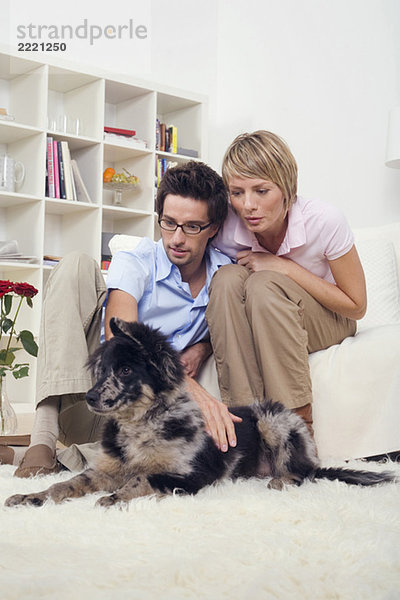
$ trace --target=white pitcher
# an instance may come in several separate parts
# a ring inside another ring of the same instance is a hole
[[[0,191],[7,192],[14,192],[17,186],[18,186],[23,182],[25,175],[25,168],[22,162],[16,161],[11,157],[3,154],[0,158]]]

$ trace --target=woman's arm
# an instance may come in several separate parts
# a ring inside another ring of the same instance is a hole
[[[312,273],[288,258],[275,256],[267,253],[243,251],[238,254],[238,264],[244,265],[252,271],[269,270],[281,272],[289,277],[304,289],[325,307],[343,316],[354,319],[359,319],[364,316],[367,304],[365,278],[361,263],[354,244],[350,251],[341,257],[328,262],[337,285],[328,282]]]

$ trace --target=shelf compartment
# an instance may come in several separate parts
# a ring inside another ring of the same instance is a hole
[[[20,193],[6,192],[0,192],[0,208],[4,208],[13,207],[19,205],[23,205],[33,203],[41,202],[42,199],[41,196],[25,195]]]
[[[127,217],[137,217],[148,216],[154,213],[145,210],[124,208],[125,207],[111,206],[103,206],[103,214],[107,217],[112,217],[116,219],[121,219]]]
[[[0,106],[5,107],[8,114],[14,116],[16,122],[26,126],[39,128],[43,128],[45,118],[43,107],[45,105],[47,76],[47,67],[23,61],[3,57],[5,56],[0,54]],[[28,72],[26,68],[30,69]]]
[[[19,251],[24,256],[32,256],[37,257],[39,262],[42,256],[43,220],[42,202],[28,202],[28,203],[13,205],[0,208],[0,240],[17,240]],[[11,264],[13,267],[17,266],[16,262]],[[29,267],[33,266],[29,262]]]
[[[202,160],[201,159],[197,157],[193,157],[186,155],[181,154],[177,154],[166,152],[156,151],[156,156],[160,158],[165,158],[169,161],[175,161],[179,163],[179,164],[184,163],[190,161],[196,161],[200,162]]]
[[[44,178],[45,168],[45,150],[46,138],[43,132],[24,138],[21,138],[7,145],[3,144],[3,148],[4,152],[15,160],[23,163],[25,168],[25,177],[22,183],[16,187],[16,193],[28,196],[43,196],[45,189],[45,182]],[[1,137],[0,131],[0,145],[4,141]]]
[[[81,202],[77,201],[50,198],[46,198],[46,209],[45,207],[46,214],[58,215],[62,215],[75,213],[79,211],[90,211],[99,210],[99,204]]]
[[[5,144],[10,144],[20,140],[23,140],[31,136],[36,135],[42,131],[37,128],[24,125],[15,122],[9,121],[4,121],[0,120],[0,143]]]
[[[172,126],[177,127],[177,144],[178,148],[184,148],[197,151],[199,159],[203,154],[204,131],[202,127],[202,123],[204,119],[203,111],[204,103],[188,98],[179,97],[169,94],[157,93],[157,117],[160,123],[165,123],[167,127]],[[182,160],[191,160],[186,155],[180,154]],[[172,153],[166,153],[169,157]]]
[[[143,237],[144,236],[152,238],[154,229],[154,224],[153,214],[136,211],[128,211],[116,208],[107,209],[103,209],[103,214],[102,231],[104,232],[116,234],[123,234]]]
[[[122,198],[122,208],[138,209],[143,210],[149,210],[149,199],[152,195],[152,191],[154,183],[154,170],[153,153],[146,153],[135,157],[133,156],[127,159],[114,162],[114,163],[108,161],[103,163],[103,172],[106,167],[113,167],[117,173],[124,172],[124,169],[139,178],[139,182],[138,189],[130,191],[124,192]],[[114,193],[115,192],[103,189],[103,207],[113,205]]]
[[[79,205],[99,205],[101,201],[101,164],[102,148],[100,143],[94,141],[81,138],[71,141],[71,138],[63,135],[52,135],[53,140],[63,141],[67,141],[71,156],[77,163],[81,176],[87,190],[91,203],[78,202]],[[68,198],[67,203],[77,204]],[[49,199],[54,200],[54,198]]]
[[[148,89],[113,81],[107,81],[105,85],[105,94],[104,125],[106,126],[132,130],[136,131],[136,137],[146,141],[149,149],[153,149],[155,136],[153,121],[155,110],[155,93]],[[108,139],[104,141],[108,144]]]
[[[100,254],[101,242],[99,233],[101,220],[101,211],[96,209],[96,205],[88,205],[83,203],[71,202],[75,209],[57,201],[53,205],[53,201],[46,200],[46,206],[44,242],[43,255],[50,255],[63,257],[70,252],[78,250],[91,256],[99,261]],[[59,206],[60,212],[49,212],[48,207],[52,207]],[[62,212],[61,207],[69,208],[67,211]]]
[[[109,163],[113,163],[137,157],[152,154],[151,150],[135,148],[127,145],[123,145],[116,143],[108,142],[104,142],[104,160],[105,164]]]
[[[59,135],[65,135],[72,134],[84,137],[92,138],[98,141],[102,140],[104,109],[103,99],[104,95],[104,80],[92,76],[55,67],[50,67],[48,81],[49,86],[48,95],[48,121],[54,123],[55,127],[48,127]],[[61,130],[58,124],[60,119],[67,124]]]
[[[40,259],[38,256],[38,264],[34,263],[16,262],[0,260],[0,274],[3,278],[7,273],[7,279],[12,279],[12,274],[27,272],[28,273],[33,272],[40,269]],[[22,277],[18,276],[18,280]]]
[[[98,144],[100,142],[96,139],[87,137],[77,136],[70,134],[57,131],[47,130],[47,136],[59,141],[67,141],[71,151],[84,148]]]

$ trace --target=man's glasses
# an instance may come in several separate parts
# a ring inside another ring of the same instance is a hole
[[[178,224],[175,222],[168,219],[160,218],[158,222],[161,228],[167,231],[172,232],[176,232],[177,228],[181,228],[184,233],[188,235],[196,235],[198,234],[212,225],[211,222],[203,226],[196,224],[184,223],[186,224]]]

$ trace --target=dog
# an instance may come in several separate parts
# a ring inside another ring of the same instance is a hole
[[[159,331],[137,322],[130,323],[114,318],[110,323],[113,337],[99,347],[91,357],[88,364],[97,382],[85,396],[89,409],[95,413],[107,417],[102,439],[102,449],[96,468],[90,468],[65,482],[57,483],[45,491],[23,495],[14,495],[6,500],[6,506],[27,505],[40,506],[50,498],[56,503],[100,491],[108,494],[98,499],[97,504],[104,507],[127,503],[134,498],[149,495],[163,495],[177,491],[194,494],[204,487],[228,478],[268,477],[269,488],[281,489],[286,484],[300,484],[307,480],[336,479],[351,484],[367,486],[395,481],[394,475],[388,472],[378,473],[340,468],[322,468],[317,457],[315,445],[307,427],[301,417],[279,403],[267,400],[247,406],[235,407],[232,411],[243,420],[236,424],[237,444],[224,453],[219,450],[206,430],[201,410],[186,389],[184,371],[178,354]]]

